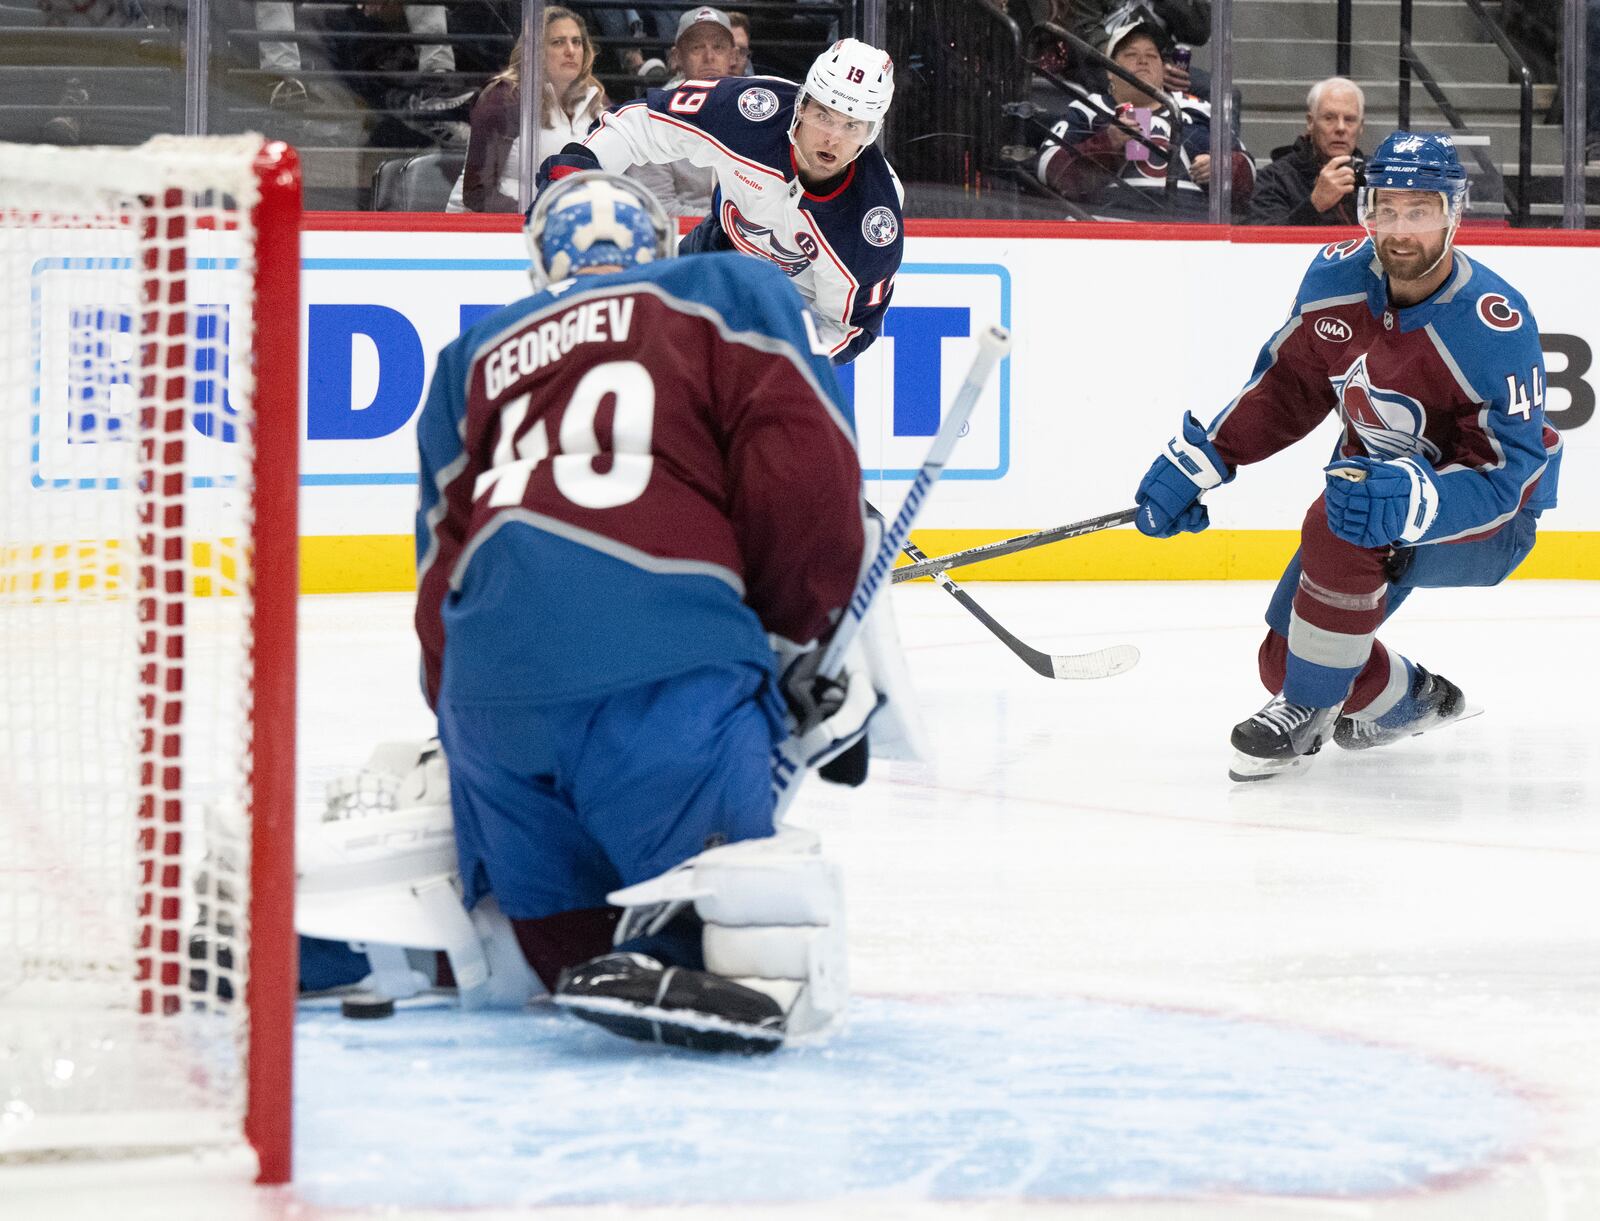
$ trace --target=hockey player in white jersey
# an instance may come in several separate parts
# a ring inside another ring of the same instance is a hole
[[[733,77],[720,80],[688,80],[607,113],[582,143],[571,143],[540,165],[539,190],[570,173],[597,168],[619,173],[631,165],[685,161],[716,171],[712,214],[682,241],[680,253],[736,250],[775,262],[789,277],[811,309],[822,342],[835,364],[854,360],[879,334],[903,253],[902,186],[875,142],[893,96],[893,65],[887,53],[854,39],[843,39],[816,58],[802,86],[776,77]]]

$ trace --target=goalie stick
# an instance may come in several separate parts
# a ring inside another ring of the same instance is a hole
[[[967,374],[939,428],[895,518],[884,531],[879,545],[852,593],[843,616],[824,649],[816,670],[819,677],[834,678],[842,669],[845,653],[859,632],[863,620],[893,567],[896,558],[909,539],[911,526],[933,484],[938,480],[993,368],[1010,348],[1010,333],[1001,326],[990,326],[977,336],[977,351]],[[798,788],[808,762],[799,756],[796,735],[792,735],[773,752],[773,781],[776,800],[774,819],[780,823]]]
[[[1095,679],[1109,677],[1125,672],[1137,664],[1140,654],[1133,645],[1117,645],[1083,654],[1052,655],[1033,648],[1014,636],[941,570],[934,570],[931,575],[937,583],[1036,673],[1053,679]],[[929,558],[909,540],[901,550],[916,563]]]
[[[927,558],[895,570],[892,580],[895,584],[940,572],[950,568],[965,566],[1130,523],[1135,519],[1137,508],[1129,508],[1119,512],[1030,533],[933,558]]]

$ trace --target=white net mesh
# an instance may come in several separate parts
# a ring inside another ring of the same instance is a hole
[[[251,696],[252,364],[256,137],[200,141],[163,138],[132,150],[0,146],[0,668],[6,695],[0,702],[0,1158],[91,1148],[155,1148],[239,1141],[246,1100],[247,825]]]

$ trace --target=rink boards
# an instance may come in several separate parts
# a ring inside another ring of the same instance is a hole
[[[855,410],[867,493],[884,509],[897,504],[966,368],[981,328],[996,321],[1012,328],[1016,345],[987,388],[940,487],[925,508],[918,540],[932,554],[1120,509],[1186,409],[1207,420],[1239,391],[1263,342],[1279,327],[1308,261],[1329,242],[1351,234],[1161,226],[913,222],[883,338],[840,377]],[[309,218],[303,239],[301,517],[303,584],[308,591],[403,589],[412,585],[412,518],[416,501],[414,425],[439,348],[479,316],[528,292],[523,241],[508,218],[451,218],[323,214]],[[1565,436],[1567,452],[1561,500],[1522,576],[1600,577],[1600,487],[1586,477],[1600,431],[1594,420],[1600,323],[1587,287],[1600,271],[1600,235],[1495,231],[1466,237],[1468,251],[1523,291],[1537,318],[1548,367],[1547,412]],[[1201,535],[1154,543],[1125,528],[970,569],[972,579],[1113,579],[1262,578],[1280,571],[1337,432],[1332,419],[1310,437],[1210,496],[1212,529]]]

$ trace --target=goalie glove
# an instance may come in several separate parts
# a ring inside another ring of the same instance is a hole
[[[870,682],[870,671],[859,644],[853,644],[846,653],[844,669],[831,678],[816,674],[822,650],[815,645],[804,649],[778,637],[771,637],[779,662],[781,688],[791,716],[790,737],[779,749],[806,767],[818,767],[823,778],[858,786],[865,778],[864,755],[860,766],[831,774],[826,765],[862,743],[872,717],[886,702]]]

